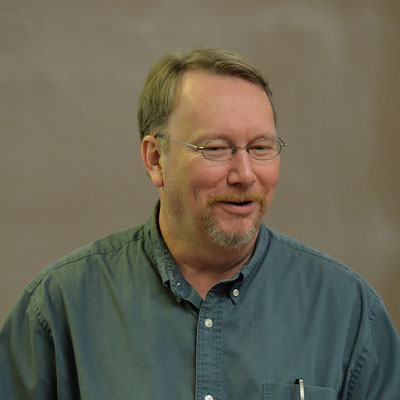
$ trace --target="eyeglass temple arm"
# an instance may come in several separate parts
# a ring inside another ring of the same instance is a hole
[[[194,148],[197,150],[203,150],[204,148],[204,146],[199,146],[192,144],[180,141],[177,140],[163,135],[161,134],[157,134],[153,137],[158,138],[160,138],[168,140],[181,144]]]

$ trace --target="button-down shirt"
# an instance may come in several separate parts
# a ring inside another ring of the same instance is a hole
[[[261,226],[252,258],[236,275],[215,285],[203,300],[182,276],[160,234],[157,224],[158,207],[145,224],[98,240],[57,261],[41,272],[26,288],[8,317],[0,333],[0,399],[137,399],[188,400],[299,399],[304,382],[304,400],[362,399],[389,400],[400,399],[400,341],[379,296],[358,274],[329,257],[279,233]]]

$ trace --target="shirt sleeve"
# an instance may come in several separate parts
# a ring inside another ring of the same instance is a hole
[[[0,333],[0,398],[5,399],[39,399],[44,400],[57,398],[57,390],[55,368],[55,352],[51,332],[46,322],[43,318],[35,302],[35,298],[25,291],[8,316]]]
[[[400,338],[389,316],[381,299],[378,298],[372,311],[369,318],[369,331],[364,345],[359,355],[350,377],[347,395],[343,399],[350,400],[400,400]]]

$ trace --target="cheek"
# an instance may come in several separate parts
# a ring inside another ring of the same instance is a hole
[[[274,189],[277,184],[279,176],[279,158],[270,168],[266,168],[260,171],[258,175],[258,179],[260,183],[265,189],[266,191],[270,191]]]
[[[208,167],[203,165],[203,166],[195,171],[191,176],[192,187],[196,197],[200,200],[214,196],[216,191],[225,189],[226,182],[227,176],[227,172],[222,168],[218,168],[215,166]]]

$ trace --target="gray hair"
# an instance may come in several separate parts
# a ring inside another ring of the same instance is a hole
[[[254,67],[243,57],[235,53],[221,49],[211,48],[199,48],[186,53],[172,52],[168,53],[153,65],[147,77],[142,91],[139,98],[137,115],[139,132],[141,141],[148,134],[154,135],[165,125],[173,107],[174,96],[177,84],[180,78],[186,71],[195,70],[204,70],[216,75],[224,75],[242,78],[262,87],[268,97],[273,111],[275,123],[276,123],[276,113],[272,101],[272,94],[266,77]]]

